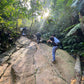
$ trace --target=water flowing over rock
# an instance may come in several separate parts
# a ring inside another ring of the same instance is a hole
[[[16,47],[14,52],[9,56],[9,59],[4,62],[3,61],[3,66],[0,66],[0,84],[70,84],[70,79],[74,77],[74,69],[75,61],[66,51],[59,49],[57,50],[56,55],[56,64],[52,64],[52,47],[49,47],[49,46],[45,44],[40,44],[42,43],[38,44],[36,43],[31,41],[25,37],[21,37],[16,43]]]

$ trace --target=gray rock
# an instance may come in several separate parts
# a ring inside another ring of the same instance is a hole
[[[0,84],[70,84],[70,79],[74,77],[74,71],[75,61],[66,51],[58,49],[56,53],[56,64],[52,64],[51,59],[52,61],[52,47],[46,46],[48,45],[42,44],[40,42],[39,46],[37,43],[33,42],[30,43],[30,41],[30,40],[26,42],[29,42],[27,45],[26,45],[25,41],[23,44],[24,46],[18,50],[13,53],[10,57],[10,60],[8,61],[11,65],[7,68],[0,80]],[[26,38],[22,37],[20,38],[26,40],[24,39]],[[1,71],[1,67],[0,69]]]

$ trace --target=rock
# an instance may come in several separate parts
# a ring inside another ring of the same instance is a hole
[[[35,66],[33,64],[33,58],[34,54],[36,51],[36,45],[35,47],[34,43],[31,43],[28,47],[24,48],[24,52],[20,53],[22,54],[20,55],[19,56],[16,60],[12,67],[12,72],[13,76],[18,80],[16,81],[17,80],[13,81],[16,82],[16,84],[21,83],[20,84],[22,83],[23,84],[25,83],[28,84],[30,83],[26,83],[31,81],[26,81],[24,80],[24,83],[23,80],[21,79],[27,79],[28,80],[27,77],[32,77],[30,76],[34,77],[32,76],[36,73]],[[20,49],[19,51],[21,51]],[[30,78],[29,80],[31,80]],[[19,83],[17,83],[17,82],[18,82]]]
[[[4,73],[0,80],[0,84],[13,84],[12,81],[11,68],[11,66],[9,66]]]
[[[55,76],[55,81],[56,79],[55,84],[63,84],[67,83],[65,82],[70,83],[71,78],[74,76],[74,69],[75,61],[68,53],[64,51],[59,49],[58,51],[57,49],[56,58],[56,64],[52,65],[51,61],[52,59],[52,52],[51,54],[52,50],[51,48],[47,46],[42,44],[42,45],[39,46],[37,53],[35,53],[36,67],[40,68],[39,69],[39,73],[38,72],[37,74],[38,78],[37,79],[37,80],[41,82],[42,80],[46,78],[47,75],[47,80],[47,83],[49,78],[50,80],[51,75],[52,77],[52,82],[47,84],[53,84],[53,82],[54,80],[53,79],[54,74]],[[42,77],[38,80],[39,76],[41,76],[43,76],[45,73],[45,77]],[[46,82],[45,83],[45,80],[43,84],[45,84]],[[38,76],[38,73],[40,75]]]
[[[22,46],[30,44],[31,41],[25,37],[23,36],[21,36],[16,42],[16,46],[18,47],[22,47]]]
[[[68,80],[66,81],[70,84],[71,78],[73,78],[75,74],[74,72],[75,72],[74,68],[75,64],[75,61],[73,57],[69,55],[66,51],[58,49],[57,52],[57,66],[59,71],[62,75],[65,80]],[[65,67],[65,68],[64,69],[64,67]]]
[[[35,46],[32,42],[30,45],[31,46],[26,47],[26,48],[22,54],[19,58],[19,60],[18,60],[13,64],[12,69],[13,76],[16,77],[13,79],[15,79],[14,83],[17,84],[35,84],[36,81],[36,84],[61,84],[70,83],[71,78],[74,76],[74,68],[75,60],[66,52],[62,50],[57,50],[57,64],[53,65],[52,64],[51,62],[52,58],[52,54],[51,52],[52,48],[47,46],[48,45],[41,44],[37,46],[37,49],[36,47],[36,43]],[[30,83],[30,81],[31,79],[32,80],[31,82],[33,83]],[[32,79],[33,76],[33,81]],[[28,81],[25,80],[27,79]],[[60,54],[61,53],[63,54]]]
[[[16,51],[16,48],[13,48],[9,50],[0,55],[0,64],[2,64],[9,60],[11,55]]]
[[[28,40],[26,37],[28,44],[25,43],[25,42],[21,45],[25,45],[24,46],[20,48],[20,49],[16,51],[10,56],[10,60],[7,62],[11,64],[6,70],[2,76],[0,80],[0,84],[70,84],[70,79],[74,77],[74,71],[75,61],[66,51],[59,49],[57,50],[56,55],[56,64],[52,64],[52,47],[46,46],[48,45],[42,44],[40,42],[39,46],[37,43],[28,41]],[[25,40],[25,37],[22,37],[20,38]],[[19,43],[21,41],[20,39]],[[1,71],[1,67],[0,69]]]
[[[9,56],[6,56],[0,60],[1,65],[2,64],[6,62],[9,58]]]
[[[12,55],[13,51],[14,53],[16,49],[15,47],[13,48],[12,48],[9,50],[5,52],[0,55],[0,58],[4,58],[3,57]]]
[[[0,77],[1,77],[8,65],[9,64],[5,64],[2,66],[0,66]]]

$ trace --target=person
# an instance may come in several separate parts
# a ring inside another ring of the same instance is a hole
[[[60,41],[54,36],[56,35],[52,35],[48,41],[47,42],[52,44],[50,45],[53,45],[52,51],[52,55],[53,59],[52,58],[52,63],[55,63],[55,55],[56,51],[58,48]]]
[[[41,39],[41,35],[40,32],[37,32],[36,34],[37,40],[38,45],[39,44]]]
[[[26,36],[26,27],[24,27],[22,31],[22,35],[25,36]]]

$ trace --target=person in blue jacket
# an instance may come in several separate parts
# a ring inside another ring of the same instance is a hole
[[[55,36],[56,35],[52,35],[48,41],[46,42],[50,42],[53,47],[52,50],[52,56],[53,58],[52,63],[55,63],[55,55],[56,51],[58,48],[58,46],[60,42]]]

